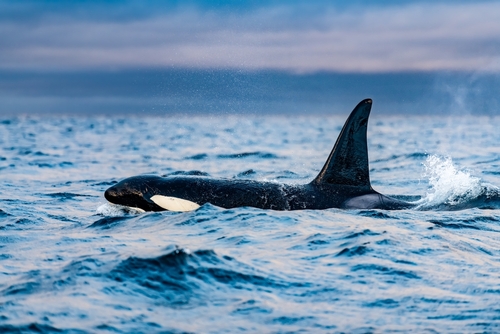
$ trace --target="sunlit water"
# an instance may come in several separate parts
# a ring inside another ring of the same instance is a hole
[[[380,192],[416,202],[417,209],[398,211],[368,210],[338,210],[281,212],[248,208],[225,210],[208,204],[190,213],[137,213],[107,204],[102,195],[106,188],[125,177],[146,173],[164,175],[200,171],[213,177],[242,178],[288,183],[308,183],[323,165],[346,118],[327,117],[85,118],[5,118],[0,125],[0,332],[106,332],[115,333],[196,332],[201,333],[270,332],[437,332],[500,332],[500,211],[498,186],[500,182],[500,118],[386,117],[373,113],[368,131],[372,186]]]

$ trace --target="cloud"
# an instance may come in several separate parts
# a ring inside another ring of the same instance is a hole
[[[35,19],[21,15],[24,19],[0,19],[0,69],[59,70],[186,67],[193,68],[279,69],[297,72],[311,72],[324,70],[347,72],[423,71],[441,70],[500,71],[500,2],[449,3],[413,3],[381,7],[357,6],[340,9],[326,5],[288,4],[281,2],[274,6],[258,7],[237,10],[201,8],[195,5],[169,7],[154,15],[138,9],[138,14],[134,17],[129,10],[122,10],[114,16],[98,15],[93,19],[88,15],[69,15],[67,11],[46,12]]]

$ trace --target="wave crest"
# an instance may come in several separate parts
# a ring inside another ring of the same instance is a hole
[[[479,208],[496,208],[500,207],[500,188],[483,182],[480,178],[473,176],[470,171],[457,168],[451,158],[434,155],[429,155],[424,164],[425,171],[423,176],[429,179],[429,189],[425,196],[420,200],[416,202],[418,209],[433,209],[458,210],[476,207]]]

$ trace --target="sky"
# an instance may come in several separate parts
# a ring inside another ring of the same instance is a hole
[[[251,73],[264,72],[285,73],[289,76],[308,76],[319,73],[369,75],[375,86],[377,76],[389,73],[409,74],[426,73],[442,80],[441,73],[467,73],[458,88],[472,84],[477,86],[483,75],[496,77],[500,72],[500,1],[421,1],[417,0],[383,1],[356,0],[350,1],[298,1],[292,0],[256,1],[212,1],[206,0],[166,1],[154,0],[100,1],[85,0],[69,1],[0,1],[0,77],[0,113],[35,110],[39,100],[40,110],[51,110],[50,104],[70,97],[59,94],[56,81],[51,92],[39,82],[57,79],[57,75],[65,77],[58,85],[66,84],[70,77],[83,93],[90,90],[74,75],[79,72],[89,85],[97,85],[105,74],[111,77],[134,72],[122,82],[129,80],[138,73],[146,73],[152,78],[162,75],[168,87],[169,71],[185,70],[191,73],[217,73],[222,77],[241,72],[250,73],[245,80],[252,82]],[[134,88],[132,82],[121,94],[110,88],[108,95],[100,96],[101,100],[118,98]],[[147,109],[151,107],[151,100],[162,98],[157,91],[150,99]],[[96,94],[84,93],[80,98],[92,97],[97,105]],[[89,73],[95,76],[89,80]]]

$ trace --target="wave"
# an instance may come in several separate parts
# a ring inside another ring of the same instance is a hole
[[[427,153],[421,152],[415,152],[413,153],[396,155],[394,154],[388,157],[374,160],[372,163],[387,162],[388,162],[400,159],[409,160],[421,160],[427,157],[428,155]]]
[[[217,155],[217,158],[222,159],[237,159],[250,157],[254,157],[262,159],[276,159],[280,158],[276,155],[272,153],[264,152],[256,151],[258,152],[246,152],[231,154],[221,154]]]
[[[116,253],[109,253],[107,257],[99,259],[94,256],[83,256],[72,261],[63,267],[55,270],[30,271],[0,289],[0,297],[10,300],[55,291],[65,291],[69,292],[84,281],[99,286],[104,294],[126,296],[133,298],[140,296],[153,300],[161,305],[173,308],[188,308],[211,303],[212,298],[221,298],[236,291],[250,291],[274,289],[285,290],[302,286],[303,284],[296,282],[290,282],[241,262],[232,257],[218,254],[211,249],[192,251],[172,245],[163,249],[158,256],[141,256],[133,255],[120,260],[115,258]]]
[[[56,193],[49,193],[44,195],[46,196],[55,198],[59,198],[63,200],[68,199],[72,199],[76,197],[95,197],[91,195],[80,194],[67,192],[58,192]]]
[[[62,329],[58,328],[48,325],[36,323],[31,323],[31,324],[15,326],[13,325],[0,325],[0,333],[8,334],[10,333],[14,334],[23,333],[84,333],[84,331],[78,330],[66,329]]]
[[[481,179],[472,175],[470,171],[466,170],[462,170],[455,166],[451,158],[434,155],[429,155],[424,164],[425,170],[424,177],[427,177],[429,182],[429,190],[423,198],[415,202],[417,209],[424,210],[460,210],[473,208],[486,209],[496,209],[500,208],[500,188],[482,181]]]
[[[176,246],[169,246],[162,255],[155,257],[149,257],[145,258],[132,256],[124,260],[105,276],[122,284],[122,292],[132,294],[140,294],[150,298],[164,300],[172,307],[186,306],[193,304],[207,304],[206,293],[222,292],[226,289],[251,290],[262,288],[287,288],[291,284],[263,273],[228,256],[220,256],[212,250],[198,250],[193,252]]]
[[[196,170],[191,170],[189,171],[175,171],[171,173],[161,175],[163,176],[161,177],[176,176],[210,176],[210,174],[202,171]]]

